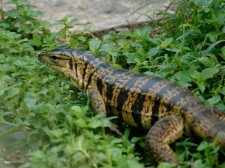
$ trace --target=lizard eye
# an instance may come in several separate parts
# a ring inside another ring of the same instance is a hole
[[[56,56],[52,56],[51,59],[51,61],[56,62],[58,59],[58,57]]]

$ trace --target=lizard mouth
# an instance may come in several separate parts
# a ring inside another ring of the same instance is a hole
[[[44,57],[47,53],[48,52],[43,52],[39,54],[38,55],[38,59],[41,63],[42,61],[43,63]]]

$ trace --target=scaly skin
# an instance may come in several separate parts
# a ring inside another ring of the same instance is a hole
[[[79,89],[85,90],[90,101],[90,104],[93,110],[104,117],[106,117],[106,111],[111,112],[118,116],[132,126],[147,129],[149,130],[146,137],[146,145],[148,149],[152,154],[154,159],[158,162],[177,162],[174,152],[170,149],[169,145],[180,137],[184,133],[190,136],[194,135],[202,139],[212,141],[216,141],[221,147],[225,149],[225,115],[212,110],[206,106],[188,90],[167,80],[142,74],[138,74],[125,70],[113,68],[104,62],[86,52],[78,51],[71,49],[57,49],[55,50],[41,53],[38,57],[40,61],[64,73],[66,77],[70,77],[75,86]]]

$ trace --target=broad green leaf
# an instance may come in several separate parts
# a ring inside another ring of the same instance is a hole
[[[165,49],[166,48],[170,45],[168,44],[171,44],[173,40],[172,36],[171,38],[166,38],[163,42],[162,40],[161,48]]]
[[[135,64],[136,63],[135,60],[136,54],[134,53],[130,53],[127,57],[127,63],[131,64],[134,63]]]
[[[224,95],[225,95],[225,86],[224,86],[220,89],[220,93]]]
[[[7,76],[0,76],[2,79],[0,81],[0,90],[2,90],[6,88],[7,88],[8,84],[7,81],[4,80],[3,77],[9,77]]]
[[[214,32],[210,32],[206,34],[206,37],[209,37],[211,42],[216,42],[217,39],[219,35],[220,35],[224,33],[220,31],[216,31]]]
[[[213,59],[206,56],[202,56],[204,57],[199,58],[199,61],[203,64],[208,67],[213,67],[217,64],[216,63]]]
[[[5,16],[14,17],[18,17],[20,14],[18,10],[12,9],[14,10],[9,11],[4,13]]]
[[[20,92],[20,88],[14,87],[12,88],[10,88],[7,93],[8,93],[7,98],[13,97],[19,94]]]
[[[73,110],[73,115],[77,117],[78,118],[82,117],[83,115],[84,117],[84,114],[80,106],[75,105],[71,107],[72,112]]]
[[[67,23],[69,25],[67,26],[73,27],[76,23],[77,25],[78,20],[77,22],[77,19],[73,19]]]
[[[165,163],[161,163],[156,167],[159,168],[172,168],[176,166],[176,164],[171,163],[167,163],[163,162]]]
[[[184,87],[188,87],[191,86],[190,82],[192,82],[192,78],[190,76],[188,71],[180,71],[176,73],[176,74],[171,78],[176,80],[173,82],[175,82],[180,85]]]
[[[88,123],[88,127],[93,128],[103,127],[103,122],[100,120],[92,120],[92,121]]]
[[[74,122],[76,125],[77,126],[83,128],[87,128],[88,127],[87,124],[84,119],[79,118],[74,121]]]
[[[213,68],[208,68],[204,69],[201,73],[201,80],[203,80],[203,81],[213,77],[215,74],[219,72],[219,68],[215,67],[211,67]]]
[[[194,0],[195,3],[199,6],[203,8],[205,8],[209,6],[212,2],[212,0]]]
[[[66,31],[68,31],[64,28],[62,28],[58,33],[57,31],[57,35],[62,38],[65,38],[66,36]]]
[[[190,76],[191,77],[195,79],[200,79],[201,77],[201,73],[196,70],[191,70],[193,71],[189,72]]]
[[[225,47],[224,45],[221,49],[221,53],[222,51],[221,55],[224,60],[225,60]]]
[[[144,168],[144,165],[143,165],[139,163],[135,160],[130,159],[128,160],[127,161],[127,167],[132,168]],[[167,168],[169,168],[168,166]],[[171,168],[172,168],[172,167],[171,166]]]
[[[89,46],[91,51],[93,54],[97,54],[99,49],[101,45],[101,40],[95,39],[91,39],[89,42]]]
[[[199,88],[202,93],[205,91],[206,86],[206,82],[204,81],[200,81],[202,80],[198,81],[197,80],[197,84]]]
[[[28,108],[31,108],[35,106],[38,100],[37,95],[35,93],[31,92],[27,92],[25,95],[24,100],[25,103]]]
[[[221,101],[221,97],[218,95],[219,96],[215,96],[213,97],[208,99],[207,101],[210,105],[214,105],[219,102]]]
[[[213,68],[207,68],[203,70],[201,71],[203,72],[199,72],[195,70],[190,73],[190,77],[191,77],[197,80],[198,81],[204,81],[208,79],[213,77],[215,74],[219,72],[219,68],[215,67],[211,67]]]
[[[175,74],[174,77],[177,77],[175,78],[181,81],[190,82],[192,82],[192,80],[189,74],[189,71],[185,70],[184,71],[180,71]]]
[[[152,28],[150,27],[145,27],[141,29],[138,29],[134,32],[137,37],[143,39],[144,39],[148,38],[152,30]]]
[[[148,53],[149,57],[149,58],[158,54],[160,51],[158,47],[153,47],[155,48],[151,48]]]
[[[157,45],[161,45],[161,42],[159,38],[149,38],[150,42],[151,42],[156,45],[159,46]]]
[[[203,162],[203,161],[199,159],[200,160],[195,160],[193,164],[192,162],[193,166],[193,167],[200,168],[205,168],[207,166],[201,162]]]
[[[118,54],[118,48],[115,47],[115,44],[111,43],[105,43],[107,44],[102,44],[100,48],[101,53],[102,52],[105,52],[110,55],[113,56],[117,56]]]
[[[15,65],[17,65],[19,67],[23,67],[27,66],[28,63],[24,60],[21,60],[19,59],[15,61],[14,64]]]
[[[60,138],[63,134],[62,129],[55,129],[50,131],[52,137],[56,138]]]

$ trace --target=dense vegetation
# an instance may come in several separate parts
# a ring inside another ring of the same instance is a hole
[[[109,125],[109,119],[119,123],[118,119],[112,117],[102,120],[92,112],[85,95],[79,91],[61,74],[40,63],[37,59],[37,54],[41,51],[64,46],[78,49],[87,50],[114,66],[128,69],[133,71],[166,78],[182,86],[187,87],[207,105],[225,111],[225,87],[224,83],[225,65],[225,0],[184,0],[174,1],[173,5],[177,5],[177,10],[175,14],[170,14],[165,11],[160,12],[162,19],[158,21],[153,21],[153,26],[144,27],[130,31],[113,32],[103,35],[101,39],[95,37],[88,32],[70,32],[69,30],[77,21],[66,17],[55,23],[63,25],[62,29],[53,34],[49,29],[51,24],[36,18],[43,13],[32,11],[25,0],[10,0],[17,7],[7,12],[1,11],[2,20],[0,24],[0,122],[28,131],[27,143],[29,147],[27,154],[28,161],[19,167],[24,168],[33,167],[31,168],[105,167],[126,167],[133,168],[152,167],[156,166],[150,157],[146,153],[144,145],[144,134],[139,136],[131,136],[133,127],[120,124],[125,133],[121,139],[106,129]],[[219,149],[214,143],[199,142],[194,139],[184,137],[172,145],[180,161],[179,167],[220,167],[225,166],[225,162],[221,158],[225,157],[224,151]],[[159,167],[170,167],[170,164],[160,164]]]

